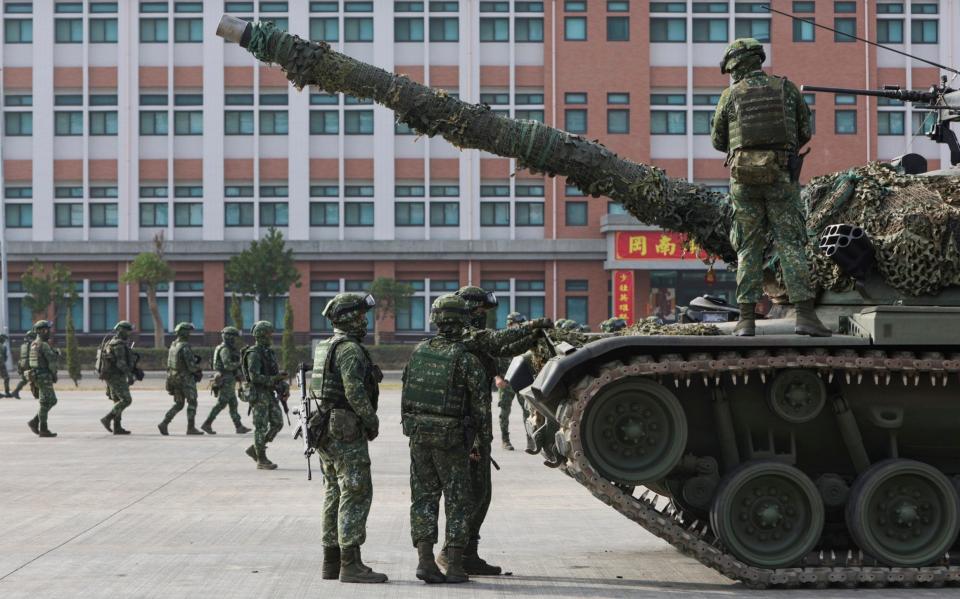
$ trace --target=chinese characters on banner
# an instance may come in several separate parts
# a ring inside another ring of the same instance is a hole
[[[634,271],[630,270],[613,270],[614,284],[614,313],[616,317],[624,319],[628,325],[634,324],[635,305]]]
[[[615,234],[615,254],[617,260],[651,260],[680,259],[684,257],[684,252],[686,247],[688,258],[699,257],[702,252],[695,249],[691,255],[684,235],[677,233],[658,231],[632,232],[622,231]]]

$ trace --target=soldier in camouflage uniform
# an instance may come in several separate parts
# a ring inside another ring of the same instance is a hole
[[[212,427],[212,423],[220,412],[225,408],[229,408],[229,414],[235,426],[236,434],[244,434],[251,430],[243,425],[238,410],[238,403],[236,389],[238,379],[242,379],[241,372],[241,350],[237,346],[240,332],[236,327],[228,326],[221,330],[222,343],[214,349],[213,358],[213,367],[216,372],[213,387],[214,394],[218,399],[200,428],[207,434],[216,434]]]
[[[102,360],[100,376],[107,384],[107,395],[114,403],[113,408],[100,421],[106,430],[116,435],[126,435],[131,433],[121,426],[122,413],[132,402],[130,387],[135,379],[134,371],[135,363],[133,353],[128,342],[129,336],[133,329],[133,325],[127,321],[119,321],[114,328],[115,334],[102,348]]]
[[[17,362],[17,369],[20,377],[20,381],[10,396],[20,400],[20,391],[29,384],[29,349],[32,342],[36,337],[35,331],[29,330],[24,336],[20,349]]]
[[[469,581],[463,568],[463,551],[470,537],[468,518],[470,499],[469,453],[473,446],[478,424],[488,422],[486,396],[488,392],[486,372],[479,359],[467,351],[462,339],[468,316],[466,304],[460,297],[450,294],[438,298],[432,305],[431,322],[438,327],[439,335],[420,343],[414,351],[403,375],[401,410],[403,433],[410,438],[411,536],[419,555],[416,577],[428,583],[457,583]],[[432,550],[438,539],[439,505],[442,494],[446,521],[445,539],[447,564],[446,576],[438,569]]]
[[[626,321],[621,318],[614,317],[603,321],[600,326],[603,333],[615,333],[625,329],[627,325]]]
[[[272,348],[273,324],[269,321],[257,321],[252,329],[256,344],[244,349],[241,355],[242,373],[249,386],[245,400],[250,403],[254,428],[254,443],[246,449],[246,454],[257,463],[257,469],[273,470],[278,466],[266,457],[266,445],[272,442],[283,426],[283,414],[277,396],[277,387],[286,384],[287,374],[280,371],[278,360]]]
[[[6,364],[8,356],[8,347],[7,342],[9,338],[7,334],[0,334],[0,378],[2,378],[4,383],[4,397],[12,397],[10,390],[10,379]]]
[[[53,386],[57,381],[57,373],[59,362],[59,353],[51,347],[48,342],[51,332],[51,322],[44,320],[40,320],[34,324],[33,329],[37,336],[30,344],[28,362],[33,382],[36,387],[39,401],[39,409],[37,415],[27,423],[31,431],[41,437],[57,437],[56,433],[51,432],[48,427],[48,415],[50,411],[57,403],[57,398]]]
[[[502,441],[502,448],[512,452],[514,448],[511,443],[509,433],[509,417],[515,397],[521,409],[524,422],[527,416],[527,411],[523,401],[516,394],[504,377],[506,370],[511,362],[511,358],[501,358],[499,362],[500,372],[495,379],[495,384],[498,390],[499,421]],[[519,327],[522,323],[526,322],[526,317],[518,312],[512,312],[507,315],[507,328]]]
[[[195,328],[192,323],[182,322],[175,326],[176,337],[168,351],[166,391],[174,397],[174,404],[168,411],[158,428],[162,435],[168,435],[168,426],[176,414],[180,412],[186,403],[188,424],[186,435],[200,435],[204,433],[195,427],[195,419],[197,408],[197,382],[202,379],[202,369],[199,358],[192,351],[189,341],[190,334]]]
[[[376,413],[382,374],[361,343],[367,332],[367,312],[376,305],[372,296],[341,292],[324,307],[323,315],[334,325],[334,335],[316,346],[310,386],[311,395],[320,401],[320,413],[328,420],[319,441],[318,451],[326,488],[323,509],[323,555],[322,578],[354,583],[382,583],[387,581],[387,575],[374,572],[362,563],[360,547],[366,540],[366,525],[373,494],[368,443],[379,435],[379,419]]]
[[[474,286],[464,286],[455,293],[465,300],[470,316],[469,326],[463,341],[469,351],[480,359],[487,375],[485,405],[492,406],[492,396],[490,392],[498,369],[497,359],[519,355],[536,345],[539,339],[538,329],[552,328],[553,324],[549,319],[540,318],[529,321],[517,327],[495,331],[486,328],[487,311],[498,306],[495,294]],[[470,516],[471,535],[463,554],[464,568],[469,575],[499,575],[502,568],[487,563],[478,554],[479,533],[489,508],[492,496],[491,462],[492,428],[491,409],[485,411],[486,421],[478,426],[480,433],[471,454],[470,464],[472,512]],[[442,566],[447,564],[446,547],[438,555],[438,561]]]
[[[798,158],[798,150],[811,139],[810,113],[797,87],[785,78],[766,74],[762,70],[765,53],[761,44],[754,38],[736,39],[727,49],[721,64],[722,74],[731,73],[734,84],[723,91],[714,115],[711,137],[714,148],[727,154],[727,164],[731,166],[730,196],[734,209],[734,222],[731,241],[738,254],[737,300],[740,305],[740,320],[734,334],[744,336],[755,335],[755,308],[763,293],[762,282],[765,251],[769,238],[778,257],[790,301],[797,306],[795,333],[814,336],[828,336],[832,333],[817,318],[813,304],[815,293],[805,256],[806,234],[805,216],[800,202],[799,173],[791,174],[791,166]]]

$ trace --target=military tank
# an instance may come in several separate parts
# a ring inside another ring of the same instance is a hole
[[[701,563],[752,587],[786,586],[937,585],[960,582],[960,562],[952,554],[960,528],[960,404],[956,403],[960,361],[960,181],[952,171],[919,175],[913,159],[891,164],[873,164],[815,179],[806,186],[811,271],[819,286],[818,315],[837,333],[828,339],[792,336],[789,301],[780,284],[776,255],[767,264],[766,291],[778,304],[753,337],[731,337],[732,323],[635,327],[616,335],[561,334],[561,342],[545,344],[554,355],[532,370],[530,360],[515,360],[509,376],[532,410],[527,424],[532,450],[576,480],[603,502]],[[510,157],[532,172],[562,176],[588,194],[617,200],[640,221],[685,234],[693,245],[730,264],[737,258],[728,238],[732,210],[726,196],[669,176],[659,169],[623,159],[600,144],[534,121],[513,120],[336,52],[325,43],[306,41],[277,29],[272,23],[248,23],[225,15],[217,34],[246,48],[259,60],[281,66],[291,83],[369,99],[395,110],[397,120],[426,136],[438,135],[458,146]],[[945,86],[932,95],[948,131],[957,95]]]

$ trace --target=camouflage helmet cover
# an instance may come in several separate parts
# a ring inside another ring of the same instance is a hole
[[[519,324],[527,321],[526,317],[522,314],[518,312],[511,312],[507,315],[506,320],[507,324]]]
[[[466,303],[464,299],[454,294],[446,294],[437,298],[432,304],[430,318],[432,323],[438,325],[451,324],[462,326],[466,324],[469,314]]]
[[[720,65],[721,69],[721,73],[726,74],[732,72],[738,62],[749,56],[758,56],[762,63],[766,58],[765,52],[761,43],[757,40],[753,38],[740,38],[735,40],[727,47]]]
[[[52,327],[52,323],[47,320],[40,320],[35,322],[33,326],[33,331],[38,331],[45,328],[50,330]]]
[[[492,291],[488,291],[476,286],[463,286],[455,294],[466,302],[467,309],[471,311],[481,307],[485,310],[491,309],[498,306],[498,300],[496,296]]]
[[[114,330],[126,329],[124,330],[130,331],[134,330],[134,325],[128,321],[124,320],[115,323]]]
[[[255,337],[259,337],[265,335],[271,335],[274,331],[274,327],[271,321],[262,320],[255,323],[252,328],[252,332]]]
[[[196,329],[192,322],[181,322],[176,325],[174,332],[178,335],[184,332],[188,332]]]
[[[240,331],[236,327],[230,326],[225,326],[221,331],[222,336],[240,336]]]
[[[373,296],[369,294],[347,293],[340,293],[328,302],[323,311],[323,315],[330,320],[334,322],[347,319],[357,313],[365,314],[368,311],[376,306],[376,302]]]

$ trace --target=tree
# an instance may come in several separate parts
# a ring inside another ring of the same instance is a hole
[[[235,293],[231,295],[230,316],[233,323],[233,326],[238,329],[242,333],[244,325],[243,317],[240,298]]]
[[[298,368],[296,347],[294,339],[294,316],[291,303],[288,297],[285,304],[284,326],[281,343],[281,366],[283,370],[287,372],[290,377],[294,375]]]
[[[77,387],[82,377],[81,368],[79,360],[79,351],[72,308],[77,300],[76,292],[71,290],[66,306],[66,350],[66,366],[69,376]]]
[[[292,249],[287,248],[282,233],[271,227],[264,239],[252,241],[249,247],[241,253],[230,258],[225,270],[228,285],[232,292],[243,297],[252,297],[262,305],[265,301],[287,294],[292,285],[300,287],[300,273],[296,268]]]
[[[44,318],[48,310],[52,307],[51,320],[55,322],[59,308],[68,302],[68,297],[72,290],[72,284],[70,280],[71,272],[65,267],[59,263],[54,264],[49,270],[35,258],[20,279],[26,295],[23,301],[32,314],[35,321]]]
[[[125,283],[133,283],[145,286],[149,310],[153,320],[154,336],[154,348],[164,348],[164,328],[157,301],[157,289],[160,284],[171,281],[174,277],[174,271],[164,259],[164,242],[163,233],[159,231],[154,238],[154,252],[142,252],[134,258],[127,270],[121,277],[121,281]]]
[[[374,345],[380,345],[380,338],[381,324],[387,317],[396,315],[397,311],[405,309],[409,306],[410,298],[415,292],[411,285],[385,277],[377,277],[370,286],[370,292],[376,300],[376,324],[374,334]]]

